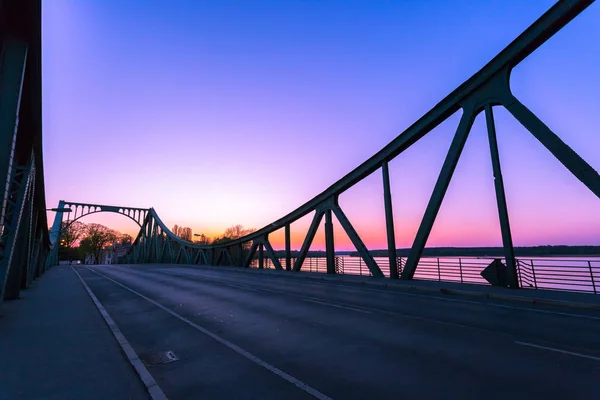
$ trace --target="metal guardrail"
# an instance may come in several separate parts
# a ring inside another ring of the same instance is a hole
[[[600,259],[547,257],[540,258],[516,258],[520,287],[524,288],[572,291],[599,294],[600,290]],[[420,260],[414,279],[489,285],[487,281],[481,276],[481,272],[492,262],[499,258],[491,257],[424,257]],[[353,275],[372,276],[369,269],[360,256],[335,256],[336,273]],[[303,270],[308,272],[327,273],[327,257],[306,257]],[[373,257],[386,277],[390,276],[388,257]],[[396,257],[400,275],[406,262],[406,257]],[[267,257],[264,261],[264,269],[275,269],[273,262]],[[258,268],[258,259],[253,259],[249,267]],[[286,258],[279,258],[280,263],[284,263]]]

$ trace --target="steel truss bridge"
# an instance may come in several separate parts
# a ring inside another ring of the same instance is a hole
[[[481,113],[485,114],[504,253],[503,264],[506,276],[499,284],[518,289],[522,280],[514,253],[494,121],[494,107],[504,107],[522,125],[585,186],[600,198],[600,175],[537,116],[512,94],[510,84],[511,70],[586,9],[594,0],[560,0],[488,63],[386,146],[324,191],[284,217],[247,236],[216,245],[200,245],[183,240],[168,229],[153,208],[148,209],[61,201],[58,208],[68,207],[75,210],[72,221],[95,212],[112,212],[124,215],[140,224],[140,231],[124,261],[128,263],[176,263],[226,265],[249,267],[255,259],[259,269],[268,264],[277,270],[300,271],[305,263],[310,246],[323,219],[326,243],[326,272],[336,274],[333,221],[334,215],[357,250],[363,263],[373,277],[382,278],[384,274],[339,204],[338,196],[376,171],[382,173],[388,250],[389,278],[410,280],[415,276],[423,251],[475,118]],[[1,192],[2,209],[0,217],[0,298],[13,298],[39,274],[59,261],[57,255],[63,212],[57,212],[52,228],[48,233],[45,209],[41,137],[40,1],[4,1],[0,6],[1,26],[0,99],[0,174],[5,184]],[[403,260],[397,257],[388,164],[456,112],[462,112],[461,117],[407,258]],[[310,213],[314,215],[298,256],[291,259],[290,225]],[[285,231],[285,257],[279,259],[269,240],[269,235],[283,227]],[[590,266],[590,277],[594,282],[594,273]]]

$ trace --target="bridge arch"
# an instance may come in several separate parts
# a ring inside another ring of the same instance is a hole
[[[75,202],[60,200],[58,206],[53,225],[50,234],[50,240],[53,245],[58,241],[61,235],[71,224],[80,219],[89,215],[104,212],[109,212],[119,214],[124,216],[135,222],[141,229],[149,213],[149,209],[133,207],[96,204]],[[65,219],[68,223],[65,227],[61,225]],[[68,213],[61,211],[63,209],[71,209]],[[64,214],[68,214],[68,218],[64,219]]]
[[[89,215],[102,212],[110,212],[123,215],[135,222],[141,229],[148,213],[149,209],[130,207],[117,206],[70,202],[63,202],[61,201],[58,208],[68,208],[72,211],[68,214],[72,214],[73,218],[66,218],[69,223],[65,229],[77,220]]]

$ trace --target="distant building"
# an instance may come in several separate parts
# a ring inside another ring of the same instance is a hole
[[[100,262],[97,264],[104,265],[117,264],[120,258],[125,256],[131,247],[131,243],[123,243],[115,242],[111,245],[108,245],[100,251],[100,257],[99,255]],[[86,253],[85,264],[96,264],[96,255],[93,253]]]

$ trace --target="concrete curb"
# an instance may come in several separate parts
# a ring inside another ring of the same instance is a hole
[[[146,368],[133,348],[124,336],[110,315],[106,310],[80,275],[78,271],[71,267],[81,282],[84,288],[87,292],[96,306],[116,339],[128,361],[135,370],[148,392],[152,400],[168,400],[162,389],[157,384],[152,376]]]
[[[401,284],[387,280],[383,282],[376,280],[368,280],[354,281],[343,279],[338,279],[319,273],[313,273],[315,276],[304,275],[302,272],[291,275],[285,275],[278,271],[264,270],[259,270],[251,268],[229,267],[220,267],[204,265],[182,264],[165,264],[165,266],[178,266],[191,265],[197,268],[208,269],[218,271],[228,271],[237,273],[264,274],[285,279],[302,279],[333,282],[340,283],[348,283],[354,285],[363,285],[375,287],[382,287],[406,291],[415,291],[449,295],[458,295],[515,302],[529,304],[533,304],[564,307],[568,308],[588,310],[600,310],[600,297],[598,303],[586,303],[531,296],[522,296],[510,294],[500,293],[483,292],[465,289],[458,289],[443,287],[432,287],[410,284]]]

